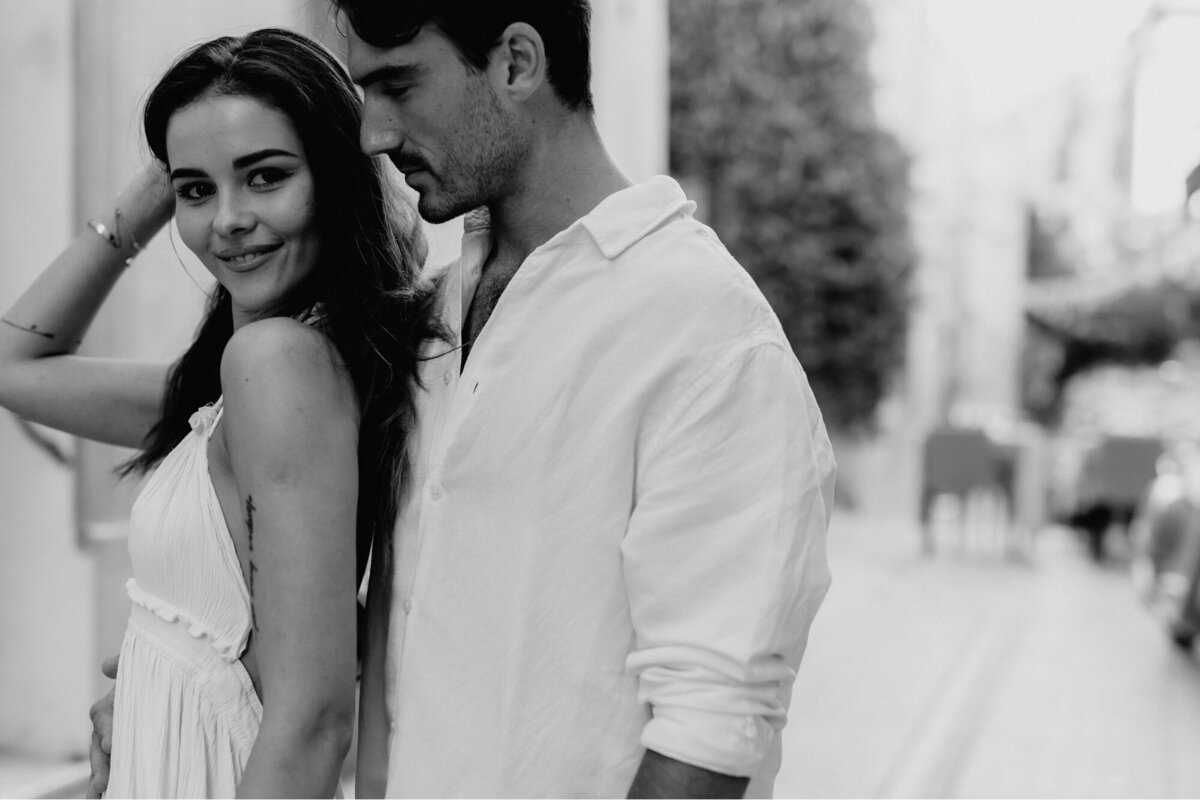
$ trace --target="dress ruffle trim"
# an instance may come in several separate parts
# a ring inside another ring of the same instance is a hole
[[[201,407],[189,417],[189,424],[192,430],[196,432],[201,433],[208,429],[216,418],[219,411],[219,407],[217,403],[212,403]]]
[[[223,659],[231,663],[239,659],[244,651],[250,634],[249,628],[234,642],[223,642],[218,639],[214,632],[201,622],[167,602],[145,591],[138,586],[135,579],[131,578],[126,583],[127,594],[131,601],[169,623],[182,625],[191,637],[199,639],[206,638]]]

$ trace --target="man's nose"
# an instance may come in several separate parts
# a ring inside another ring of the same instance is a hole
[[[365,102],[360,130],[360,147],[367,156],[376,156],[398,151],[403,140],[399,124],[394,115],[379,107],[368,98]]]

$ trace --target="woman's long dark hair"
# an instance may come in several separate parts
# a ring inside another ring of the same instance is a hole
[[[152,91],[144,110],[144,128],[150,151],[167,168],[166,131],[173,113],[205,96],[248,96],[284,113],[298,131],[313,178],[321,261],[310,279],[289,300],[285,313],[299,313],[319,301],[324,319],[322,327],[335,344],[350,373],[360,401],[358,543],[360,574],[372,535],[389,536],[396,511],[396,488],[407,467],[406,444],[413,424],[419,347],[425,339],[442,335],[433,313],[433,289],[418,280],[424,245],[411,205],[402,205],[386,180],[379,161],[363,154],[359,146],[360,100],[343,67],[323,47],[300,34],[280,29],[262,29],[241,37],[222,37],[197,46],[178,59]],[[192,344],[172,369],[165,391],[162,416],[147,436],[143,449],[124,468],[125,472],[145,472],[163,459],[188,433],[191,413],[220,396],[220,356],[233,333],[230,293],[218,285]]]

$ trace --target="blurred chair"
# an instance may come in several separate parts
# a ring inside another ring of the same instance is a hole
[[[932,553],[936,550],[935,533],[932,527],[932,511],[935,500],[942,495],[953,495],[958,499],[960,531],[965,525],[967,501],[974,494],[984,491],[1001,501],[1007,519],[1011,518],[1013,501],[1015,449],[997,445],[980,429],[944,427],[929,433],[924,443],[920,506],[922,548],[925,553]]]
[[[1076,507],[1069,520],[1070,524],[1087,535],[1093,557],[1100,561],[1105,555],[1105,537],[1109,528],[1116,524],[1127,530],[1136,509],[1156,475],[1156,462],[1163,452],[1163,442],[1156,437],[1110,435],[1102,438],[1084,458],[1079,478]]]
[[[1163,445],[1160,439],[1153,437],[1110,436],[1102,440],[1097,452],[1096,475],[1103,496],[1114,502],[1133,505],[1139,501],[1156,475],[1156,464],[1163,451]]]

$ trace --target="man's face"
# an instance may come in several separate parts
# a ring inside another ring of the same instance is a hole
[[[406,183],[419,193],[418,211],[427,222],[443,222],[479,206],[501,201],[518,186],[517,171],[528,144],[513,110],[505,110],[489,79],[489,71],[478,72],[467,65],[436,27],[428,25],[409,43],[389,48],[377,48],[363,41],[352,29],[348,33],[348,58],[350,74],[364,90],[364,108],[360,139],[362,150],[369,155],[386,154],[405,177]]]

